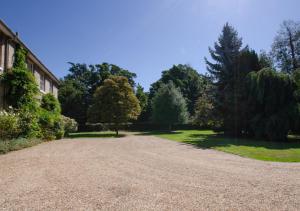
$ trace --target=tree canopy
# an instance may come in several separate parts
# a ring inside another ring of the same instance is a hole
[[[153,99],[152,104],[152,119],[155,123],[164,124],[168,125],[170,130],[172,124],[182,124],[187,122],[188,120],[188,114],[185,100],[180,91],[178,88],[177,89],[171,80],[168,84],[162,84],[161,86],[156,93]]]
[[[62,114],[69,117],[74,118],[79,124],[79,129],[85,128],[85,125],[87,121],[87,112],[88,108],[92,103],[93,95],[97,87],[101,86],[106,79],[113,75],[118,76],[122,76],[126,77],[132,87],[136,86],[135,85],[134,78],[136,78],[136,74],[129,71],[121,68],[116,65],[105,63],[93,65],[89,65],[77,63],[68,63],[72,66],[69,69],[69,74],[65,76],[63,80],[61,80],[61,85],[59,91],[59,99],[61,103],[62,109]]]
[[[179,88],[180,91],[185,99],[189,113],[192,114],[194,113],[194,106],[199,96],[199,94],[203,89],[205,85],[205,77],[201,75],[194,69],[188,65],[184,65],[180,64],[179,65],[175,65],[170,69],[162,72],[162,75],[160,79],[156,82],[151,85],[149,97],[151,100],[158,90],[163,84],[168,84],[171,80],[175,86],[175,87]]]
[[[126,77],[120,76],[111,76],[105,80],[101,86],[97,88],[94,94],[93,99],[93,103],[88,110],[89,122],[96,123],[113,123],[117,134],[118,135],[119,126],[123,123],[127,123],[129,120],[136,119],[140,115],[141,110],[138,99],[136,97],[133,90]]]
[[[285,72],[290,73],[294,71],[298,68],[300,67],[300,22],[297,22],[289,20],[283,22],[274,40],[272,47],[272,54],[276,62],[278,68]]]

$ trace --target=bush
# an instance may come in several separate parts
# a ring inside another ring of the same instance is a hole
[[[4,154],[11,151],[14,151],[29,147],[42,143],[43,142],[39,139],[31,139],[17,138],[19,139],[15,139],[8,141],[10,142],[0,142],[0,154]]]
[[[76,120],[73,119],[62,115],[62,120],[65,134],[68,135],[69,133],[76,132],[78,129],[78,122],[77,124]]]
[[[41,129],[42,139],[48,140],[48,141],[62,138],[64,134],[62,121],[61,120],[60,115],[55,114],[44,109],[41,109],[39,117],[39,124]]]
[[[41,128],[42,138],[46,140],[50,140],[59,139],[63,138],[64,134],[64,126],[62,118],[60,114],[61,109],[58,100],[51,94],[45,94],[47,95],[43,95],[41,102],[41,107],[39,117],[39,124]]]
[[[52,112],[58,114],[61,112],[61,107],[58,100],[57,100],[53,94],[48,93],[48,94],[43,95],[41,102],[41,108],[42,108],[50,112]]]
[[[5,112],[7,111],[4,111],[0,112],[0,140],[5,141],[10,140],[14,138],[17,138],[20,134],[20,121],[18,113],[14,113],[13,111]]]
[[[39,123],[39,110],[37,107],[36,109],[22,108],[19,112],[20,122],[21,134],[19,135],[25,138],[36,138],[41,137],[41,131]]]

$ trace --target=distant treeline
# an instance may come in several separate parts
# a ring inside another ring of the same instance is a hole
[[[299,132],[300,128],[300,41],[300,22],[284,21],[276,35],[270,52],[262,51],[258,53],[247,45],[243,45],[242,39],[231,25],[225,24],[217,41],[209,49],[210,59],[205,58],[207,69],[207,75],[199,74],[195,69],[188,65],[175,65],[168,70],[163,71],[160,79],[151,85],[149,92],[145,92],[142,86],[135,82],[136,74],[115,65],[106,63],[91,65],[70,63],[69,74],[62,79],[59,94],[63,114],[76,119],[81,129],[85,129],[88,122],[87,111],[93,101],[93,95],[97,87],[101,86],[105,80],[112,75],[126,77],[134,90],[135,94],[139,101],[142,112],[137,120],[133,121],[133,125],[148,125],[153,124],[154,129],[158,125],[164,125],[171,129],[179,129],[173,125],[191,125],[191,128],[204,128],[208,127],[224,131],[227,135],[238,136],[253,136],[270,140],[285,140],[289,132]]]

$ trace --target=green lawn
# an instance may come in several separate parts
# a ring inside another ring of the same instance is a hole
[[[267,161],[288,162],[300,162],[300,141],[294,137],[290,137],[289,141],[285,143],[274,142],[270,142],[258,140],[244,139],[238,138],[238,139],[226,137],[217,134],[212,131],[208,130],[203,131],[193,130],[182,130],[171,133],[155,132],[144,133],[144,135],[155,135],[159,137],[184,143],[193,145],[200,148],[209,149],[213,149],[255,159]]]
[[[85,132],[71,133],[67,136],[70,138],[104,138],[119,137],[117,138],[123,137],[126,135],[124,134],[120,134],[120,132],[118,136],[116,136],[116,133],[112,131],[105,131],[103,132]]]

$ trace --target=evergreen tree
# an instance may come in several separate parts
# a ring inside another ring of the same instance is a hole
[[[227,23],[223,28],[222,32],[218,40],[215,44],[214,49],[208,48],[211,56],[215,63],[209,62],[206,58],[207,68],[213,79],[216,90],[213,105],[214,103],[215,112],[219,117],[219,121],[223,122],[223,126],[226,133],[237,135],[240,135],[247,132],[247,105],[245,85],[245,79],[247,74],[252,71],[258,71],[260,67],[258,55],[247,47],[242,50],[242,39],[238,37],[237,31]]]
[[[152,103],[152,119],[155,123],[168,125],[169,126],[169,130],[171,130],[171,126],[174,124],[182,124],[187,122],[188,120],[188,114],[185,100],[180,92],[178,88],[177,89],[171,80],[168,84],[164,84],[159,88],[154,97]]]
[[[219,116],[220,121],[223,121],[223,125],[226,132],[231,132],[233,128],[233,117],[237,102],[235,90],[235,79],[237,76],[236,72],[237,66],[237,61],[239,57],[242,45],[242,39],[238,37],[238,33],[233,27],[226,23],[218,40],[214,45],[214,49],[210,48],[209,49],[210,54],[215,63],[210,62],[205,58],[207,66],[208,71],[211,75],[214,80],[216,88],[215,98],[214,105],[216,112]]]

